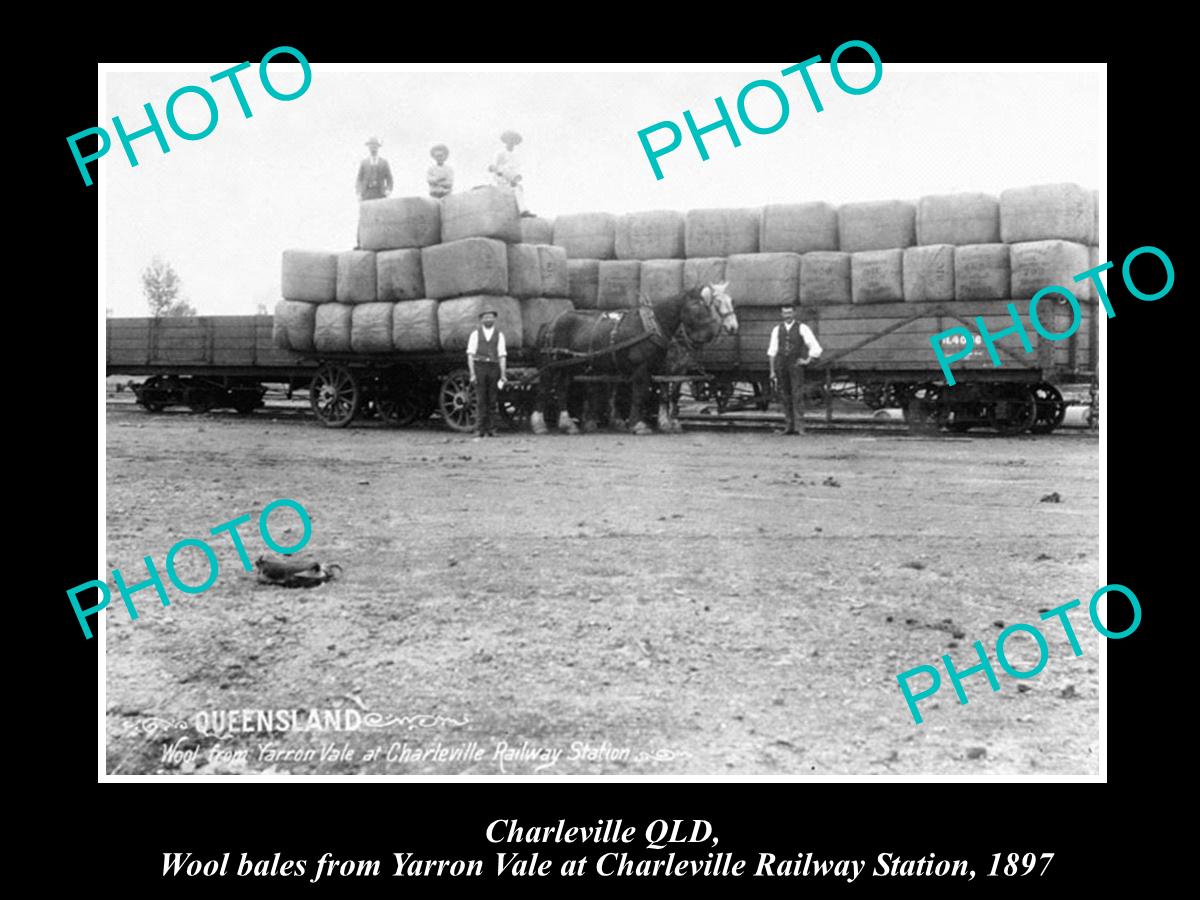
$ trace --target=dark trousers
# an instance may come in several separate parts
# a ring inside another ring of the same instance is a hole
[[[475,361],[476,386],[476,418],[477,422],[476,433],[485,434],[495,430],[495,412],[498,401],[498,382],[500,375],[500,368],[498,364]]]
[[[786,361],[781,361],[778,366],[777,377],[780,397],[784,412],[787,430],[803,430],[804,394],[804,366],[798,361],[789,365]]]

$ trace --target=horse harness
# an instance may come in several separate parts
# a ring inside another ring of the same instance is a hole
[[[593,318],[587,353],[552,346],[554,333],[559,320],[566,314],[578,310],[563,310],[542,329],[540,337],[540,348],[545,354],[566,357],[549,362],[543,369],[559,368],[574,365],[586,365],[586,370],[591,371],[596,360],[609,356],[615,361],[616,354],[648,340],[663,348],[668,346],[669,340],[664,333],[651,306],[643,299],[641,304],[634,309],[606,312]],[[616,336],[628,316],[635,311],[639,316],[642,332],[626,339],[617,342]],[[599,324],[602,320],[614,323],[608,331],[608,343],[606,347],[598,348],[596,339],[599,335]]]

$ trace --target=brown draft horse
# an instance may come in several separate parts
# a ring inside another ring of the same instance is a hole
[[[579,431],[567,410],[566,400],[573,375],[592,374],[627,376],[631,384],[630,430],[638,436],[652,431],[643,417],[643,408],[653,375],[664,374],[672,340],[690,347],[707,343],[723,333],[737,334],[738,321],[725,283],[704,286],[665,300],[643,304],[638,308],[612,311],[574,310],[562,313],[543,328],[538,342],[539,364],[542,369],[535,410],[530,419],[534,434],[546,434],[545,412],[552,398],[558,398],[560,430],[573,435]]]

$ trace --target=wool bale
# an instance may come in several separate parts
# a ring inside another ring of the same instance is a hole
[[[1093,279],[1089,277],[1081,282],[1075,282],[1067,287],[1072,287],[1076,295],[1081,301],[1098,302],[1099,297]],[[1093,269],[1099,264],[1099,246],[1090,246],[1088,250],[1088,270]],[[1114,271],[1110,269],[1108,272]]]
[[[393,351],[392,334],[393,307],[397,304],[389,302],[355,304],[353,308],[351,323],[351,350],[360,353],[385,353]]]
[[[520,299],[541,296],[543,293],[540,261],[537,246],[530,244],[507,244],[508,295]]]
[[[569,258],[586,258],[608,260],[614,258],[615,248],[615,218],[612,214],[600,212],[561,215],[554,219],[552,244],[565,249]]]
[[[719,284],[725,282],[726,266],[726,259],[722,257],[706,257],[685,260],[683,271],[683,288],[685,292],[695,290],[711,284]]]
[[[520,242],[522,238],[520,216],[515,197],[511,191],[496,187],[483,187],[461,193],[453,193],[443,198],[441,216],[441,243],[447,243],[473,237],[491,238],[510,243]]]
[[[497,313],[497,326],[505,335],[506,348],[510,353],[523,347],[523,326],[520,305],[516,299],[505,296],[483,296],[478,295],[441,301],[438,306],[438,332],[442,351],[465,351],[470,334],[479,324],[479,314],[489,308]]]
[[[358,303],[377,302],[377,265],[374,251],[352,250],[338,254],[337,263],[336,300],[341,303]]]
[[[728,258],[726,268],[727,291],[739,306],[776,306],[796,303],[797,298],[801,256],[796,253],[779,252],[774,253],[736,254]]]
[[[641,261],[630,261],[605,260],[599,263],[598,278],[597,308],[603,310],[612,310],[636,307],[639,303]]]
[[[317,303],[333,302],[336,298],[338,270],[338,257],[336,253],[296,250],[285,250],[282,259],[282,297],[287,300]]]
[[[685,217],[685,254],[687,258],[721,257],[758,252],[761,210],[748,208],[731,209],[701,209],[688,211]]]
[[[1044,240],[1010,244],[1010,257],[1013,299],[1029,299],[1038,291],[1048,286],[1057,285],[1075,291],[1074,275],[1087,271],[1088,249],[1086,245],[1060,240]]]
[[[1000,206],[996,197],[982,193],[956,193],[956,194],[924,196],[918,201],[916,215],[916,242],[920,245],[948,244],[955,245],[997,243],[1000,239]]]
[[[902,276],[904,300],[912,302],[948,301],[954,299],[954,246],[949,244],[934,244],[926,246],[908,247],[903,252]]]
[[[545,243],[537,246],[543,296],[552,297],[563,297],[568,295],[569,287],[568,257],[566,251],[562,248]]]
[[[406,197],[366,200],[359,203],[359,245],[366,250],[385,250],[419,248],[438,243],[441,238],[441,207],[436,200],[426,197]]]
[[[1093,194],[1074,183],[1060,183],[1005,190],[1000,197],[1001,240],[1009,244],[1047,240],[1063,240],[1085,245],[1096,242],[1092,239],[1095,219]]]
[[[506,245],[498,240],[480,237],[471,237],[422,249],[422,268],[426,293],[429,298],[442,299],[473,294],[505,295],[508,289],[508,257]]]
[[[1098,190],[1092,190],[1093,226],[1091,236],[1088,243],[1092,245],[1098,245],[1100,237],[1100,203]]]
[[[599,278],[599,260],[591,259],[572,259],[567,260],[568,282],[568,295],[578,309],[597,309]]]
[[[838,251],[815,251],[801,255],[798,297],[801,306],[819,306],[851,303],[851,254]]]
[[[537,346],[538,333],[543,324],[553,321],[560,313],[574,308],[572,301],[565,298],[536,297],[520,300],[521,315],[523,326],[523,341],[525,347],[533,347]]]
[[[957,246],[954,258],[955,274],[955,300],[997,300],[1008,299],[1011,295],[1010,254],[1008,245],[1000,242]]]
[[[377,300],[390,302],[420,299],[426,297],[421,265],[421,250],[416,248],[383,251],[376,254],[377,284]]]
[[[313,338],[314,347],[316,351],[325,353],[330,352],[349,353],[352,349],[351,341],[353,304],[335,303],[319,304],[316,311]]]
[[[393,304],[392,319],[392,341],[394,350],[404,352],[436,352],[440,350],[438,326],[438,301],[431,299],[417,299]]]
[[[524,216],[520,218],[521,243],[534,244],[551,244],[553,240],[553,224],[551,220],[545,218],[532,216]]]
[[[888,201],[852,203],[842,205],[838,211],[839,249],[848,252],[856,252],[910,247],[916,242],[915,223],[916,209],[910,201]]]
[[[852,304],[894,302],[903,300],[903,284],[902,279],[903,249],[887,249],[852,253],[851,258],[851,268]]]
[[[614,248],[617,260],[683,259],[684,254],[684,215],[676,211],[651,211],[624,214],[616,220]]]
[[[276,306],[273,321],[273,336],[275,346],[281,349],[305,352],[314,351],[313,341],[317,304],[297,301],[281,300]]]
[[[798,204],[774,204],[763,207],[760,230],[760,251],[805,253],[817,251],[838,251],[838,223],[836,207],[824,202],[811,202]]]
[[[666,300],[680,296],[684,292],[683,283],[685,261],[678,259],[664,259],[660,260],[649,260],[641,262],[640,281],[640,292],[652,303]]]

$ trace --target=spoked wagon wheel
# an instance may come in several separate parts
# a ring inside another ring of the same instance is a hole
[[[1060,392],[1054,386],[1047,383],[1039,383],[1030,388],[1037,410],[1034,424],[1029,429],[1032,434],[1046,434],[1051,432],[1061,424],[1065,416],[1066,405]]]
[[[1000,434],[1011,435],[1021,433],[1031,428],[1036,422],[1038,408],[1032,393],[1019,384],[999,393],[990,408],[990,422]]]
[[[415,421],[420,415],[422,410],[422,403],[419,397],[412,391],[397,387],[389,390],[385,388],[383,393],[375,399],[375,406],[382,421],[387,425],[394,427],[400,427],[408,425]]]
[[[325,363],[317,371],[310,386],[310,402],[315,415],[327,427],[344,427],[352,421],[359,409],[361,398],[361,392],[357,381],[353,374],[347,367],[333,363]]]
[[[464,369],[453,371],[443,379],[438,396],[438,410],[447,426],[457,431],[466,432],[474,430],[476,425],[475,394],[474,386],[470,384],[469,372]]]
[[[147,411],[154,413],[162,412],[166,404],[160,400],[164,380],[162,376],[154,375],[148,379],[134,391],[139,404],[143,406]]]

